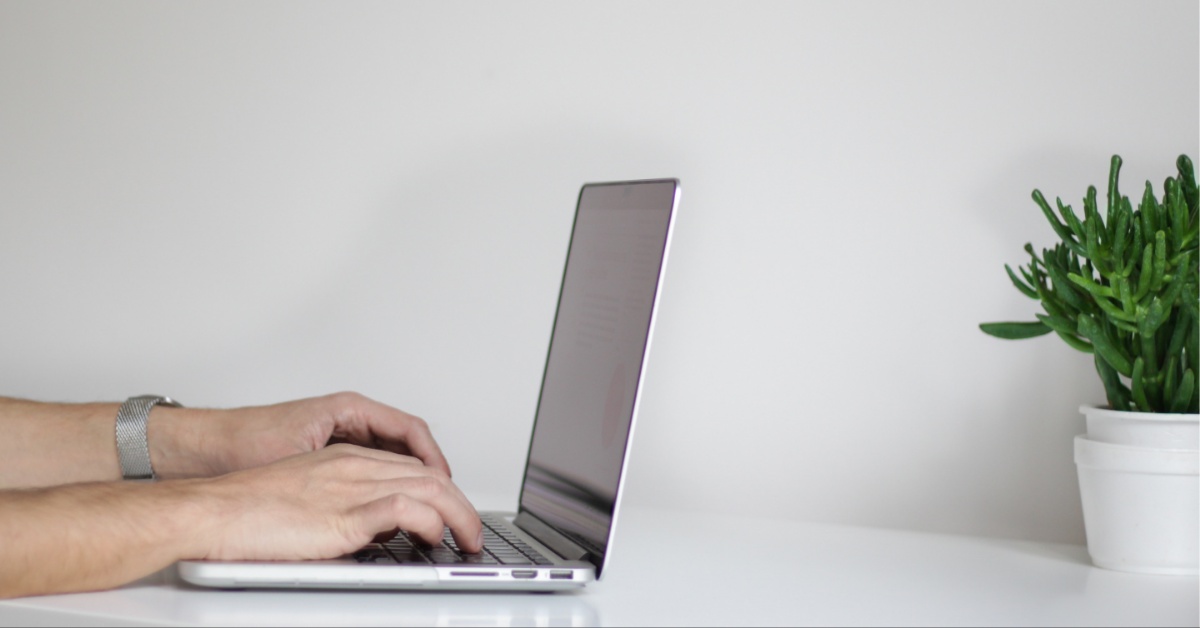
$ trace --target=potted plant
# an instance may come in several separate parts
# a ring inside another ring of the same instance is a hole
[[[1006,264],[1008,278],[1021,293],[1040,302],[1043,309],[1033,322],[984,323],[979,327],[993,337],[1021,339],[1053,333],[1076,350],[1093,354],[1095,367],[1106,392],[1107,406],[1081,406],[1087,418],[1087,434],[1075,438],[1075,459],[1078,469],[1089,553],[1097,566],[1135,572],[1197,574],[1200,561],[1200,322],[1198,191],[1193,164],[1185,154],[1177,159],[1177,176],[1166,178],[1161,202],[1148,181],[1137,210],[1117,189],[1121,157],[1112,157],[1103,217],[1092,185],[1083,201],[1083,217],[1056,198],[1056,212],[1037,189],[1031,195],[1061,241],[1038,254],[1029,243],[1024,247],[1030,258],[1017,274]]]

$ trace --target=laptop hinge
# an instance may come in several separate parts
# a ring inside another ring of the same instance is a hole
[[[514,523],[566,560],[585,560],[589,554],[588,550],[575,543],[533,515],[526,512],[520,512],[514,520]]]

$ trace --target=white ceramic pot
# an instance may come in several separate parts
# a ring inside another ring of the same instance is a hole
[[[1088,439],[1112,444],[1194,451],[1200,451],[1200,414],[1176,414],[1116,411],[1107,408],[1085,405],[1079,408],[1086,418]]]
[[[1197,575],[1200,571],[1200,415],[1188,415],[1121,412],[1085,405],[1081,410],[1087,418],[1088,435],[1075,438],[1075,460],[1077,464],[1089,553],[1097,567],[1142,573]]]

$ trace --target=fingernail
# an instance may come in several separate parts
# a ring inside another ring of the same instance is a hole
[[[478,533],[477,540],[477,544],[480,549],[482,549],[484,544],[483,537],[483,532],[482,530]]]

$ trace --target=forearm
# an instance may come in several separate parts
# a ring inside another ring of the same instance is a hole
[[[115,418],[119,405],[114,403],[72,404],[44,403],[4,398],[0,398],[0,461],[0,488],[48,486],[79,482],[117,480],[121,478],[115,443]]]
[[[0,489],[42,487],[82,482],[102,482],[122,479],[116,446],[115,422],[120,403],[91,403],[83,404],[45,403],[0,397],[0,461]],[[151,411],[147,427],[147,436],[152,464],[158,476],[165,479],[206,476],[219,473],[207,464],[202,448],[206,445],[202,425],[220,411],[155,406]]]
[[[205,540],[216,526],[216,509],[208,508],[197,480],[153,484],[121,482],[80,484],[53,488],[0,491],[0,598],[103,589],[118,586],[164,568],[180,559],[203,557]]]

